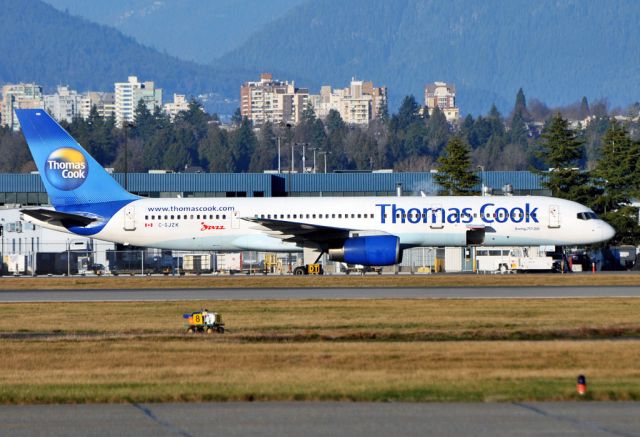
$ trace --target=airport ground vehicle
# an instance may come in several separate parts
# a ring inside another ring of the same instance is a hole
[[[348,275],[351,273],[361,274],[363,275],[369,272],[377,273],[378,274],[382,274],[382,267],[376,266],[367,266],[356,264],[350,264],[342,263],[341,269],[344,273]]]
[[[211,334],[215,332],[220,333],[224,333],[225,331],[224,322],[222,321],[222,317],[219,313],[209,312],[206,309],[201,311],[183,314],[183,318],[186,319],[185,327],[187,333],[206,333]]]
[[[552,271],[556,268],[554,258],[546,253],[546,247],[541,246],[539,247],[520,247],[504,248],[498,247],[478,248],[476,253],[477,269],[480,271],[498,271],[502,273],[513,272],[538,271]]]

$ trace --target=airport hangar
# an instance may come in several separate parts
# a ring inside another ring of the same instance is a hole
[[[146,173],[113,174],[114,178],[132,193],[151,198],[184,197],[266,197],[321,196],[329,197],[364,196],[410,196],[433,195],[439,191],[433,172],[416,172],[396,173],[388,171],[372,172],[292,173],[172,173],[159,171]],[[108,265],[105,251],[114,249],[114,244],[75,236],[70,240],[69,235],[48,230],[20,222],[19,208],[25,206],[45,206],[50,204],[39,174],[0,174],[0,225],[4,226],[0,253],[6,265],[16,265],[16,260],[21,260],[16,269],[9,269],[8,273],[17,273],[13,270],[28,274],[33,268],[35,252],[59,253],[70,251],[93,252],[92,263]],[[477,193],[484,185],[486,194],[499,195],[550,195],[549,191],[542,185],[543,176],[527,171],[479,171]],[[450,272],[472,270],[469,253],[462,248],[429,249],[417,248],[405,252],[400,269],[407,270],[427,266],[431,269],[443,269]],[[263,260],[264,254],[245,255],[245,260],[252,257],[256,264]],[[7,256],[15,256],[11,262],[7,262]]]

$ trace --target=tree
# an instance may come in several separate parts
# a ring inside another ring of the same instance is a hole
[[[143,143],[149,140],[153,135],[155,131],[156,121],[153,115],[149,110],[147,106],[141,98],[137,103],[137,105],[134,111],[134,126],[131,132],[131,137],[140,139]]]
[[[442,188],[444,195],[468,195],[475,194],[471,191],[478,183],[478,179],[472,168],[469,145],[462,140],[459,136],[455,136],[449,140],[442,153],[437,162],[440,165],[435,176],[436,181]]]
[[[639,156],[639,145],[632,141],[626,128],[617,122],[613,121],[603,138],[603,144],[601,157],[592,173],[597,185],[603,189],[603,193],[592,203],[598,212],[604,212],[619,209],[622,205],[629,204],[632,197],[639,184],[638,176],[635,172]]]
[[[590,202],[588,186],[588,174],[581,171],[578,167],[584,154],[583,142],[577,138],[576,133],[569,128],[568,121],[562,117],[558,112],[543,131],[540,157],[550,170],[546,174],[547,178],[542,184],[551,190],[552,196],[577,201],[581,203]]]
[[[404,130],[413,123],[420,121],[420,116],[419,112],[420,108],[416,101],[414,96],[410,95],[404,98],[399,109],[398,114],[394,117],[397,121],[397,130]]]
[[[229,141],[228,134],[217,126],[212,124],[208,128],[207,134],[198,144],[199,160],[210,172],[219,173],[226,173],[235,171],[234,164],[229,146]]]
[[[587,98],[584,95],[581,100],[580,107],[578,115],[580,120],[583,120],[590,115],[590,110]]]
[[[234,165],[234,171],[239,172],[246,172],[249,167],[251,156],[257,145],[257,140],[252,128],[251,122],[245,117],[244,117],[241,124],[233,135],[231,154]]]
[[[239,126],[242,122],[243,117],[242,116],[240,108],[236,108],[231,118],[231,123],[235,126]]]
[[[265,170],[273,170],[277,165],[277,139],[273,130],[272,124],[268,122],[261,127],[260,134],[260,138],[254,151],[251,157],[249,168],[249,172],[262,172]]]
[[[531,120],[531,117],[528,111],[527,106],[526,99],[522,88],[519,88],[516,96],[516,100],[514,105],[513,116],[519,114],[522,119],[527,122]]]
[[[625,127],[613,120],[603,139],[602,155],[592,174],[595,184],[601,191],[592,204],[594,210],[602,215],[602,218],[617,230],[612,244],[637,244],[640,239],[640,227],[638,223],[638,210],[630,205],[633,197],[637,196],[640,191],[640,182],[637,177],[640,166],[640,145],[636,142],[632,141],[628,131]]]
[[[450,127],[443,112],[436,106],[426,124],[427,131],[426,141],[428,149],[434,157],[439,155],[449,138]]]

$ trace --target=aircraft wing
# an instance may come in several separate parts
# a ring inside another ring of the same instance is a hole
[[[321,247],[337,246],[343,244],[349,237],[352,229],[341,228],[318,225],[293,222],[281,220],[273,219],[251,218],[247,217],[242,219],[258,224],[260,228],[266,229],[265,233],[274,237],[282,239],[285,242],[289,242],[301,245],[304,243],[312,242]]]
[[[82,215],[62,212],[46,209],[22,209],[20,212],[36,219],[40,221],[50,223],[59,222],[66,226],[78,226],[85,227],[99,219]]]

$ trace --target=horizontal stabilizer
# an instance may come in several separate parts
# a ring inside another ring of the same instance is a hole
[[[66,227],[76,226],[85,227],[98,220],[99,219],[78,214],[68,213],[45,209],[24,209],[19,211],[42,222],[51,223],[59,222]]]

